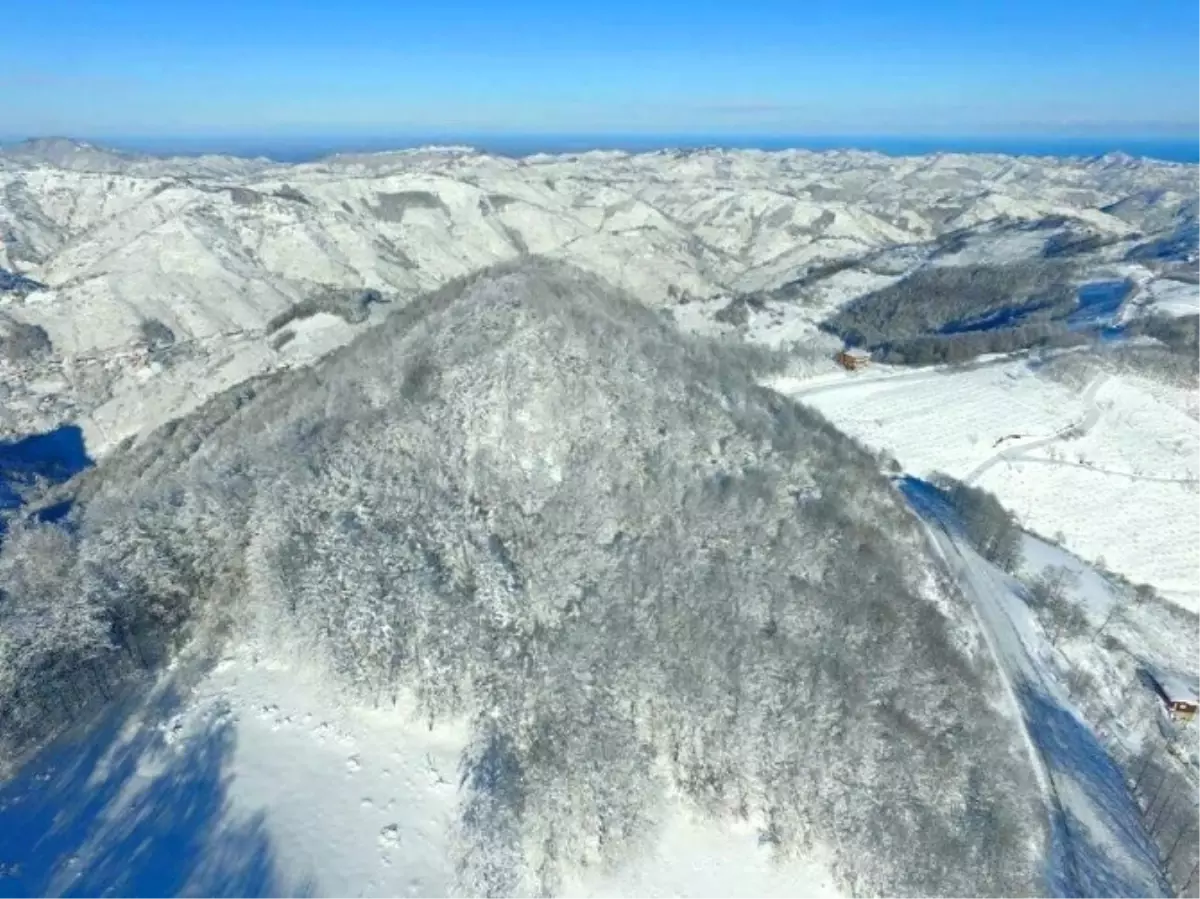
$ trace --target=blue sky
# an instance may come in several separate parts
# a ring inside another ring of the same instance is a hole
[[[861,134],[1196,136],[1200,16],[1196,0],[960,0],[844,0],[576,0],[468,0],[410,3],[399,0],[204,0],[36,0],[5,5],[0,63],[0,135],[7,138],[51,134],[78,136],[355,135],[402,133]]]

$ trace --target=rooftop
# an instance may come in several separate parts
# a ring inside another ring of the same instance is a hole
[[[1198,692],[1196,683],[1187,678],[1161,672],[1155,672],[1155,678],[1169,702],[1187,702],[1195,704],[1198,700]]]

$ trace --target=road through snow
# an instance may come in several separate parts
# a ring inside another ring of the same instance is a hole
[[[1088,725],[1072,707],[1054,673],[1052,653],[1020,595],[1020,584],[975,553],[963,536],[956,515],[934,487],[913,477],[900,480],[901,490],[924,523],[935,550],[949,568],[972,603],[995,659],[1018,707],[1047,798],[1052,835],[1052,852],[1047,876],[1052,894],[1075,896],[1160,896],[1169,894],[1156,850],[1122,773]]]
[[[1081,434],[1086,433],[1098,423],[1102,411],[1095,401],[1097,393],[1108,379],[1108,375],[1101,375],[1094,379],[1086,389],[1083,398],[1088,407],[1085,417],[1079,422],[1045,437],[1035,438],[1016,443],[1010,444],[987,459],[965,476],[964,483],[973,484],[993,467],[1003,461],[1019,458],[1030,451],[1059,441],[1069,432],[1074,430]]]

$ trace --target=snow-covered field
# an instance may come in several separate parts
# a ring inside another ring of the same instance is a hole
[[[1147,582],[1185,608],[1200,609],[1200,518],[1197,494],[1200,481],[1200,425],[1192,413],[1194,392],[1123,374],[1099,375],[1081,391],[1043,376],[1025,360],[1000,360],[964,370],[875,370],[772,382],[773,387],[819,410],[838,427],[873,448],[889,451],[908,472],[921,476],[940,471],[990,490],[1029,528],[1048,537],[1060,536],[1069,549],[1136,582]]]

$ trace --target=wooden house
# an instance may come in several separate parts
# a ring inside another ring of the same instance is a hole
[[[1154,674],[1153,679],[1155,688],[1163,702],[1167,713],[1172,720],[1184,723],[1191,721],[1196,717],[1200,702],[1195,685],[1177,677]]]
[[[871,359],[870,353],[864,350],[856,348],[848,348],[838,353],[835,359],[841,366],[850,371],[860,370],[868,365]]]

